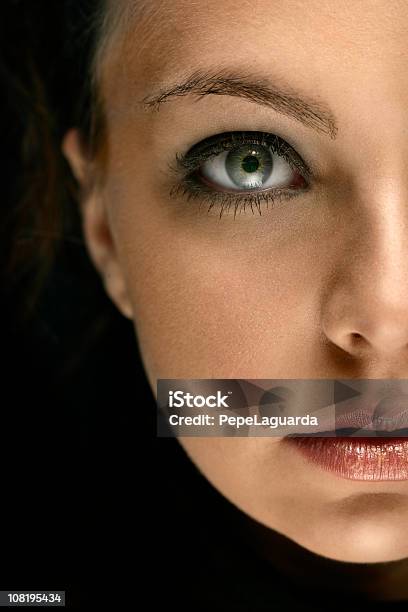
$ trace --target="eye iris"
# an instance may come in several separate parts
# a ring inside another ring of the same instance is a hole
[[[226,170],[230,178],[239,188],[243,189],[260,188],[271,173],[273,166],[272,156],[269,149],[261,146],[251,145],[246,145],[230,151],[225,161]]]

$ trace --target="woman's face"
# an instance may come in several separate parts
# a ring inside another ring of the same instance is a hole
[[[146,371],[154,394],[158,378],[311,378],[408,378],[408,5],[405,1],[343,2],[250,0],[154,1],[146,11],[120,22],[104,55],[101,88],[105,99],[107,138],[104,154],[104,182],[82,201],[85,236],[90,254],[110,295],[121,311],[133,321]],[[213,485],[247,514],[316,553],[339,560],[364,562],[400,559],[408,556],[408,480],[362,481],[344,478],[315,466],[277,438],[188,438],[179,439],[188,454]],[[254,141],[238,140],[234,155],[220,145],[206,158],[188,155],[193,145],[229,132],[258,132]],[[88,173],[75,129],[64,137],[64,151],[81,181]],[[189,164],[174,171],[176,156],[186,155]],[[279,187],[282,195],[273,203],[264,197]],[[271,154],[266,145],[280,144]]]

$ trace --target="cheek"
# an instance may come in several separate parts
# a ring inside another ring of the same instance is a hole
[[[246,238],[243,222],[238,233],[217,229],[217,235],[190,231],[182,224],[178,227],[155,226],[154,222],[143,219],[143,233],[132,232],[132,223],[124,223],[119,236],[131,299],[134,308],[136,333],[147,371],[154,382],[156,378],[256,378],[285,377],[290,366],[296,371],[295,377],[299,377],[310,360],[310,349],[317,336],[312,317],[317,308],[319,298],[317,277],[322,275],[318,266],[310,261],[310,248],[308,257],[300,256],[297,248],[288,245],[277,248],[252,229]],[[225,227],[233,222],[227,220]]]

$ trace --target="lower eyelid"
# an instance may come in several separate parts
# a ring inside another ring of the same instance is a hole
[[[176,184],[170,191],[169,196],[178,200],[183,198],[186,200],[188,209],[196,210],[200,214],[205,214],[205,209],[207,209],[207,214],[211,211],[220,211],[219,218],[225,215],[232,217],[230,210],[232,207],[234,214],[234,218],[243,211],[245,215],[248,210],[253,215],[262,216],[262,210],[274,209],[278,204],[298,197],[310,191],[311,187],[310,185],[304,188],[295,190],[285,189],[254,190],[253,192],[242,192],[238,195],[231,192],[220,192],[199,188],[193,183],[187,183],[191,180],[188,176],[186,181]],[[223,212],[227,209],[227,213]]]

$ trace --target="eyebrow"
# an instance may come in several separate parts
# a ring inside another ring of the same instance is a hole
[[[196,70],[181,82],[170,86],[142,99],[141,103],[145,109],[158,111],[163,103],[175,98],[193,94],[197,95],[201,100],[204,96],[215,95],[239,97],[272,109],[279,113],[286,115],[317,131],[327,134],[331,139],[335,139],[338,131],[334,114],[326,105],[301,95],[289,86],[278,86],[267,77],[249,75],[225,68],[214,71]]]

